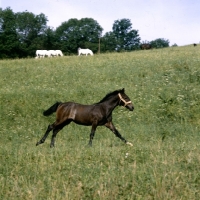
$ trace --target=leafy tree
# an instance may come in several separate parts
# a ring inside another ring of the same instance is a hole
[[[16,13],[16,29],[19,36],[19,40],[21,44],[20,47],[23,53],[23,56],[32,55],[34,55],[36,49],[46,49],[45,46],[46,46],[45,43],[44,35],[47,28],[47,21],[48,21],[45,15],[44,14],[34,15],[33,13],[27,12],[18,12],[20,13]]]
[[[158,39],[151,41],[150,43],[152,47],[153,48],[160,48],[169,47],[169,40],[164,39],[162,38],[158,38]]]
[[[105,33],[105,34],[102,39],[101,46],[101,51],[110,51],[108,52],[114,51],[116,50],[117,42],[115,35],[113,32],[109,32]]]
[[[55,30],[54,32],[53,28],[49,27],[47,27],[44,32],[42,36],[43,38],[42,40],[44,41],[44,45],[46,47],[43,49],[51,50],[55,49],[59,49],[58,47],[60,46],[56,43],[56,39]]]
[[[10,8],[6,8],[5,10],[0,9],[0,58],[13,58],[18,57],[19,48],[19,44],[18,37],[16,30],[16,20],[15,15],[11,9]]]
[[[4,23],[3,16],[3,11],[0,7],[0,35],[3,31],[3,21]]]
[[[80,39],[78,34],[79,30],[79,21],[76,19],[71,19],[66,22],[64,22],[56,29],[55,33],[56,37],[56,41],[59,46],[59,49],[68,53],[75,50],[77,47],[77,43]]]
[[[138,30],[133,30],[132,28],[132,24],[130,20],[128,19],[123,19],[119,20],[116,20],[113,25],[113,32],[115,36],[117,45],[116,44],[116,48],[118,51],[125,50],[129,50],[138,49],[139,47],[140,42],[140,38],[138,32]]]
[[[46,23],[47,23],[47,19],[45,15],[43,14],[38,15],[34,15],[33,13],[26,12],[18,13],[14,13],[10,8],[6,8],[5,10],[0,9],[0,58],[6,58],[24,57],[32,55],[32,57],[35,53],[35,49],[40,49],[46,45],[45,42],[45,37],[44,33],[47,28]]]
[[[97,51],[98,47],[98,42],[103,30],[101,26],[94,19],[90,18],[84,18],[79,20],[77,19],[71,19],[66,22],[64,22],[56,29],[56,33],[57,42],[59,45],[61,50],[68,53],[76,53],[78,48],[78,47],[85,48],[89,48],[93,50],[94,52]]]

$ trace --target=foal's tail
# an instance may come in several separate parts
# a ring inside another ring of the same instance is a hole
[[[51,115],[54,111],[55,113],[58,107],[62,102],[57,102],[45,111],[43,113],[44,116],[48,116]]]

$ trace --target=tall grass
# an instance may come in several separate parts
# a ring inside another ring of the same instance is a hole
[[[200,47],[186,46],[188,47],[175,47],[158,50],[142,51],[127,53],[117,53],[96,55],[92,57],[79,57],[75,56],[50,59],[37,60],[33,59],[5,60],[0,60],[0,119],[1,123],[0,136],[0,199],[109,199],[200,199],[200,134]],[[125,108],[119,107],[113,112],[113,121],[120,133],[129,141],[133,143],[133,147],[126,146],[107,129],[103,127],[98,127],[95,136],[92,149],[87,146],[89,139],[90,127],[79,126],[72,123],[63,129],[56,138],[55,148],[50,149],[50,136],[43,145],[36,147],[36,143],[44,133],[48,124],[55,120],[55,115],[48,117],[41,116],[43,111],[57,101],[74,101],[85,104],[91,104],[99,101],[109,92],[124,87],[135,106],[134,112],[129,112]]]

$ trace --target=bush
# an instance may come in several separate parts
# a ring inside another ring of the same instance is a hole
[[[153,49],[154,48],[160,48],[169,47],[169,40],[163,39],[164,38],[160,38],[155,40],[154,40],[150,42],[150,43]]]

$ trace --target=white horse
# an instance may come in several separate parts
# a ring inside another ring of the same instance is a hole
[[[63,54],[61,50],[49,50],[50,57],[52,57],[63,56]]]
[[[50,50],[48,51],[51,58],[52,57],[56,57],[57,55],[56,51],[54,50]]]
[[[50,57],[64,56],[63,55],[63,54],[61,50],[37,50],[36,53],[36,58],[35,56],[36,60],[38,58],[44,58],[45,56]]]
[[[36,50],[36,58],[44,58],[46,56],[50,57],[50,55],[48,51],[46,50]]]
[[[57,54],[57,56],[63,56],[63,54],[61,50],[55,50]]]
[[[89,53],[92,57],[93,56],[93,52],[89,49],[81,49],[79,46],[78,51],[78,56],[82,55],[80,54],[85,54],[87,56]]]

